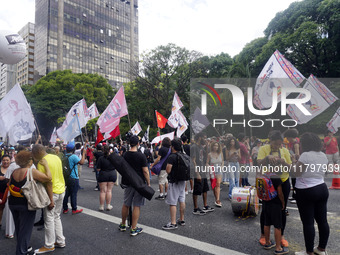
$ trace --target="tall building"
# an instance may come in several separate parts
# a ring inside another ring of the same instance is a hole
[[[17,33],[22,37],[26,44],[26,49],[27,53],[24,59],[16,64],[12,65],[0,63],[0,99],[4,97],[13,87],[18,82],[20,86],[25,85],[34,85],[34,23],[28,23]]]
[[[21,86],[24,85],[33,85],[34,83],[34,46],[35,40],[34,29],[34,25],[33,23],[29,23],[21,29],[17,34],[21,35],[26,44],[27,53],[26,57],[17,64],[16,76],[17,84],[18,82]]]
[[[70,69],[76,73],[97,73],[106,78],[113,88],[131,80],[130,67],[138,62],[138,0],[57,0],[36,0],[35,31],[36,42],[35,47],[35,81],[50,72],[61,69]],[[58,54],[63,57],[58,59]],[[58,23],[60,29],[58,34]]]

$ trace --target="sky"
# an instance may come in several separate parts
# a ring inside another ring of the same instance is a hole
[[[199,51],[205,55],[213,56],[223,52],[233,56],[239,53],[246,44],[255,39],[264,35],[263,32],[269,23],[275,16],[277,12],[285,10],[295,0],[177,0],[139,0],[139,39],[140,53],[154,49],[158,46],[173,43],[181,47],[191,50]],[[0,11],[0,30],[8,30],[17,32],[29,22],[34,23],[35,7],[35,0],[12,0],[8,1],[2,1]]]

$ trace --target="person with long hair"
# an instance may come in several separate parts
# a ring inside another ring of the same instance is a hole
[[[300,142],[302,149],[302,153],[296,165],[296,169],[293,173],[296,177],[296,182],[295,186],[296,192],[296,199],[302,223],[306,250],[301,252],[296,252],[297,255],[313,254],[326,255],[326,248],[330,232],[329,225],[327,219],[327,203],[329,195],[328,188],[324,181],[325,171],[316,171],[319,165],[327,167],[328,161],[327,156],[321,151],[322,143],[320,139],[316,134],[310,133],[305,133],[300,137]],[[314,219],[318,225],[319,235],[319,243],[317,247],[314,247],[315,230],[314,225]]]
[[[104,151],[104,155],[99,158],[96,165],[97,169],[99,173],[98,177],[98,181],[100,189],[100,193],[99,200],[100,202],[99,211],[103,211],[104,209],[104,204],[106,200],[106,210],[109,210],[108,211],[112,209],[111,201],[112,197],[112,190],[117,177],[115,169],[108,159],[110,152],[110,148],[107,144],[103,147]]]
[[[34,254],[33,249],[28,247],[30,240],[34,222],[36,213],[36,211],[29,211],[28,208],[27,200],[21,192],[21,188],[25,185],[27,178],[27,174],[28,170],[32,167],[33,162],[32,153],[28,151],[20,151],[16,156],[15,162],[21,167],[12,172],[11,178],[9,182],[10,186],[9,190],[11,195],[9,198],[9,206],[12,213],[15,225],[15,232],[17,241],[16,250],[16,255],[23,254]],[[41,159],[39,163],[44,166],[46,171],[43,173],[35,169],[32,170],[33,179],[40,182],[46,183],[52,181],[52,175],[47,162],[45,159]]]
[[[215,205],[218,207],[222,207],[222,205],[220,199],[220,186],[222,179],[222,171],[224,163],[224,159],[222,151],[222,147],[220,143],[216,142],[212,142],[210,146],[210,153],[208,153],[207,164],[207,166],[214,167],[209,169],[213,171],[212,174],[214,174],[216,179],[216,185],[213,189],[215,198]]]
[[[240,147],[238,142],[236,138],[234,137],[229,137],[226,143],[225,158],[228,162],[229,178],[229,198],[231,201],[232,195],[232,191],[234,187],[239,187],[240,168],[239,161],[241,157]]]
[[[2,199],[4,195],[7,185],[7,180],[5,176],[6,173],[8,168],[9,168],[11,161],[11,159],[9,155],[6,154],[2,156],[1,161],[2,162],[0,168],[0,199]],[[5,204],[0,204],[0,227],[1,227],[3,211],[4,211]]]

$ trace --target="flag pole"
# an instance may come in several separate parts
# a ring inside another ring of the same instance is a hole
[[[34,122],[36,126],[38,133],[38,137],[41,137],[39,129],[36,121],[33,115]],[[41,143],[42,145],[42,141],[40,141]]]
[[[160,129],[158,125],[157,112],[157,110],[155,110],[156,121],[158,129],[158,132],[160,136]]]
[[[79,135],[81,135],[82,143],[83,145],[84,143],[82,132],[80,126],[80,124],[77,112],[75,110],[75,115],[77,120],[78,126],[81,134]]]
[[[127,115],[128,116],[128,120],[130,128],[131,131],[131,124],[129,116],[129,112]]]

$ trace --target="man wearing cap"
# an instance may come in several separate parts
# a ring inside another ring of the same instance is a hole
[[[56,246],[61,248],[65,247],[65,238],[63,234],[63,230],[61,221],[60,216],[65,189],[65,184],[63,176],[62,163],[59,157],[55,155],[51,154],[47,154],[44,146],[40,144],[37,144],[32,147],[32,153],[34,161],[38,162],[37,166],[38,170],[44,173],[46,169],[39,162],[43,157],[47,162],[52,175],[52,181],[47,183],[46,189],[51,201],[50,205],[44,208],[44,218],[45,238],[45,242],[44,246],[39,249],[35,250],[35,254],[39,254],[54,251]]]
[[[145,198],[141,195],[131,186],[129,184],[128,180],[122,177],[122,184],[126,186],[124,193],[124,203],[122,209],[122,222],[119,226],[120,231],[126,231],[126,224],[125,226],[127,215],[128,217],[129,208],[133,205],[132,219],[130,233],[131,236],[135,236],[142,233],[143,229],[136,226],[139,218],[140,212],[140,207],[145,204]],[[129,138],[131,149],[125,153],[123,157],[143,180],[150,186],[149,172],[147,165],[147,160],[145,155],[137,150],[139,143],[138,136],[134,135]]]
[[[69,166],[71,170],[71,172],[70,176],[71,180],[70,185],[67,186],[65,196],[63,202],[63,212],[64,214],[68,213],[69,209],[68,208],[68,198],[71,197],[72,215],[80,213],[84,210],[82,209],[77,209],[77,194],[79,187],[79,179],[78,164],[82,165],[85,161],[86,152],[87,151],[83,150],[81,159],[76,155],[74,154],[75,150],[75,146],[73,143],[69,143],[66,147],[66,152],[65,156],[68,157],[69,162]]]

